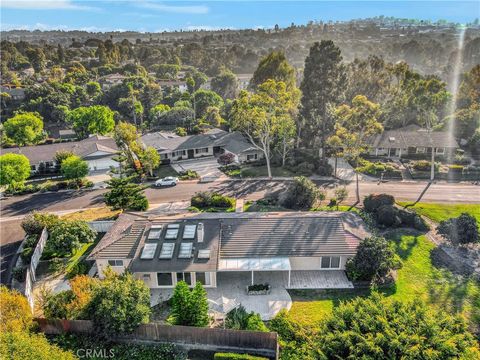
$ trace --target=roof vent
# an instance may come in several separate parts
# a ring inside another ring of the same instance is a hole
[[[390,138],[389,136],[389,141],[391,142],[395,142],[395,137],[391,136]]]
[[[201,243],[204,239],[204,225],[203,223],[199,223],[197,229],[197,241]]]

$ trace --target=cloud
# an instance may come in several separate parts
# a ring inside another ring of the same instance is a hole
[[[188,5],[190,6],[182,5],[170,5],[148,1],[138,1],[134,3],[138,6],[149,9],[156,10],[163,12],[170,13],[196,14],[206,14],[209,12],[209,8],[204,5]]]
[[[87,6],[79,5],[74,3],[70,0],[2,0],[0,3],[2,8],[16,9],[27,10],[92,10],[97,8]]]

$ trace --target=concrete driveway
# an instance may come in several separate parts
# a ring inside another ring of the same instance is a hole
[[[180,172],[189,170],[196,171],[199,175],[201,179],[207,178],[215,180],[224,176],[224,174],[218,169],[219,165],[216,158],[212,157],[187,160],[171,164],[175,171]]]

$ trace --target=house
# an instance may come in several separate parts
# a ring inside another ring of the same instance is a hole
[[[12,100],[17,101],[21,101],[25,99],[25,89],[20,87],[12,86],[4,86],[4,85],[0,87],[0,92],[8,94],[11,98]]]
[[[182,93],[188,90],[188,88],[187,84],[185,80],[158,80],[157,83],[161,88],[168,88],[177,89]]]
[[[38,173],[53,173],[59,170],[55,160],[55,156],[58,151],[70,151],[77,155],[87,162],[89,169],[93,171],[98,170],[108,170],[111,166],[118,167],[118,163],[112,159],[119,152],[115,142],[112,138],[96,135],[80,141],[74,141],[21,147],[20,149],[14,148],[1,149],[1,154],[10,153],[23,154],[29,159],[31,167],[32,175]]]
[[[253,74],[236,74],[236,76],[238,80],[238,86],[239,90],[245,90],[248,88],[250,81],[253,76]]]
[[[410,125],[403,128],[388,130],[371,138],[369,142],[370,148],[369,156],[404,157],[415,154],[431,154],[432,145],[437,155],[445,155],[454,153],[459,146],[454,138],[446,131],[435,131],[429,132],[417,125]]]
[[[240,276],[252,284],[257,283],[259,277],[272,279],[280,273],[279,287],[288,288],[340,288],[353,286],[346,278],[344,271],[347,260],[355,255],[360,240],[368,235],[361,217],[354,213],[330,212],[283,212],[279,213],[222,213],[188,214],[154,217],[131,213],[122,214],[89,255],[90,260],[95,260],[100,278],[109,264],[118,274],[128,270],[138,279],[143,280],[150,289],[172,289],[181,279],[191,286],[200,281],[207,289],[226,286]]]
[[[78,138],[74,130],[70,129],[63,129],[59,130],[59,136],[61,139],[70,140]]]
[[[127,77],[127,76],[120,74],[116,73],[114,74],[110,74],[102,77],[98,79],[98,81],[101,86],[103,90],[107,90],[113,86],[121,84]]]
[[[263,153],[255,147],[238,132],[227,132],[220,129],[212,129],[202,134],[186,136],[182,137],[172,133],[159,132],[149,133],[142,136],[141,140],[145,146],[150,146],[155,148],[161,156],[161,160],[173,162],[182,160],[206,157],[219,155],[225,153],[232,153],[235,157],[235,161],[240,163],[258,160],[263,157]]]

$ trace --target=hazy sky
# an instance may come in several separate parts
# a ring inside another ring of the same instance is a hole
[[[166,30],[189,29],[212,29],[229,28],[238,29],[245,28],[272,27],[276,24],[287,27],[290,23],[303,24],[311,20],[344,20],[371,17],[380,15],[434,20],[443,19],[460,23],[470,22],[480,15],[480,1],[408,1],[404,0],[390,1],[255,1],[168,1],[146,0],[24,0],[0,0],[1,8],[1,30],[18,29],[39,30],[60,29],[68,30],[77,29],[93,31],[128,30],[155,32]]]

